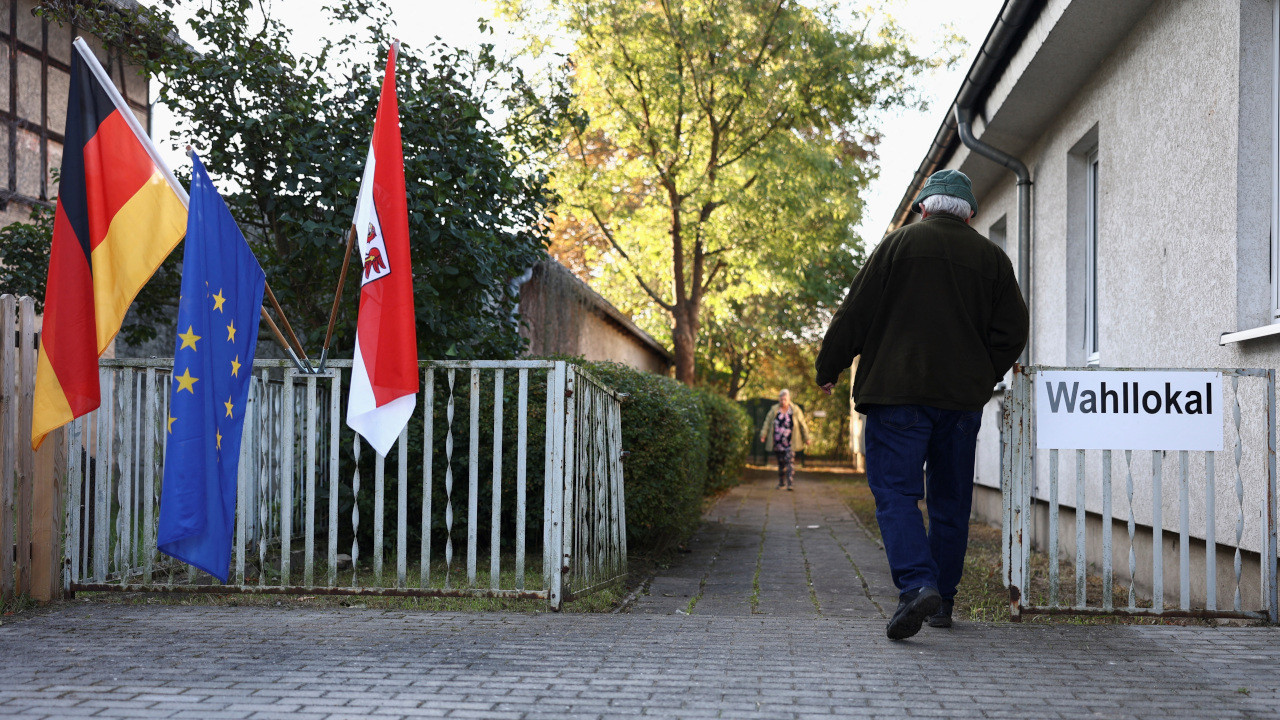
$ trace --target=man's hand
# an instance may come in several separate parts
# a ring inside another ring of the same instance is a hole
[[[835,386],[835,382],[831,382],[819,386],[822,391],[827,395],[831,395],[833,390]]]

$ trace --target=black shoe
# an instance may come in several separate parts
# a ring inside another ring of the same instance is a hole
[[[930,627],[939,628],[951,628],[953,624],[952,616],[954,601],[950,600],[943,600],[941,607],[937,612],[928,617],[927,622]]]
[[[788,484],[786,487],[786,490],[789,491],[793,491],[793,487],[792,486]]]
[[[939,611],[944,601],[936,589],[931,587],[924,587],[901,599],[899,605],[887,627],[887,637],[892,640],[900,640],[908,638],[918,633],[925,619]]]

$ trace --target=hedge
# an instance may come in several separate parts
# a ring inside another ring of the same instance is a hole
[[[734,403],[709,391],[691,389],[672,379],[609,362],[586,363],[579,358],[553,357],[576,363],[600,383],[630,396],[622,405],[622,448],[630,453],[624,463],[626,510],[629,551],[641,554],[657,554],[686,540],[700,523],[704,496],[730,487],[740,479],[747,458],[750,418]],[[526,536],[534,558],[541,547],[544,437],[542,421],[546,390],[545,373],[530,373],[528,389],[529,409]],[[459,371],[455,380],[455,400],[453,474],[454,548],[467,536],[469,426],[470,422],[469,372]],[[493,396],[492,375],[484,373],[479,401],[479,468],[477,532],[481,554],[487,551],[490,524]],[[445,458],[440,446],[447,431],[444,407],[448,394],[446,371],[436,372],[433,469],[433,546],[441,549],[446,536],[439,517],[445,505]],[[422,412],[416,412],[409,422],[408,502],[413,514],[422,506]],[[360,543],[362,556],[372,549],[374,453],[367,450],[361,456]],[[509,543],[516,530],[515,463],[511,459],[503,464],[501,537]],[[395,537],[398,472],[394,453],[385,461],[387,502],[384,511],[386,537]],[[353,501],[350,482],[356,464],[346,443],[341,449],[340,514],[349,518]],[[503,424],[504,458],[515,458],[517,435],[515,412],[506,412]],[[507,372],[504,384],[505,407],[516,407],[517,373]],[[421,526],[415,519],[406,529],[409,548],[419,547]],[[327,495],[322,491],[316,518],[327,523]],[[353,539],[345,526],[339,541],[345,549]]]
[[[741,481],[749,454],[752,423],[750,416],[735,402],[722,395],[706,389],[699,389],[697,393],[708,420],[709,437],[707,479],[705,491],[710,494],[722,491],[736,485]]]
[[[626,515],[629,550],[642,553],[660,552],[685,540],[696,528],[700,520],[708,467],[708,419],[697,392],[672,379],[610,362],[585,363],[585,369],[601,383],[630,396],[622,406],[622,447],[630,453],[624,464]]]

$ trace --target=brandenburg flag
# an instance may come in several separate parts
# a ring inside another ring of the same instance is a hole
[[[398,44],[393,44],[388,57],[372,139],[359,193],[354,226],[362,260],[356,343],[346,424],[364,437],[379,454],[385,456],[407,423],[415,407],[419,386],[406,191],[395,79],[395,62]]]
[[[99,407],[98,357],[113,340],[133,299],[186,232],[186,207],[144,131],[82,39],[76,41],[72,60],[64,148],[49,267],[34,399],[32,445],[38,447],[47,433]]]

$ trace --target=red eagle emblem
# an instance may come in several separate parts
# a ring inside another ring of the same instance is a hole
[[[365,280],[367,280],[371,273],[378,273],[386,269],[385,261],[378,247],[371,248],[363,263]]]

